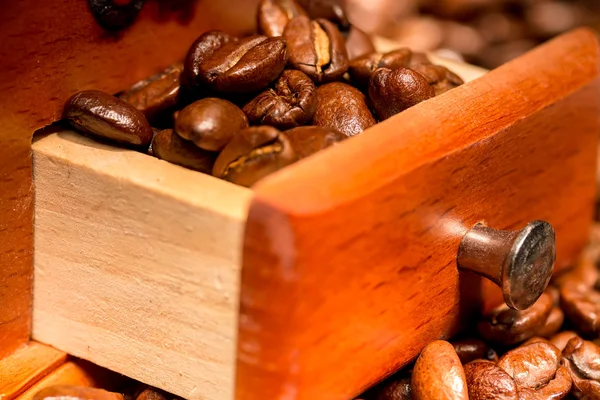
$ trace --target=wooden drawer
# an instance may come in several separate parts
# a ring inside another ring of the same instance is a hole
[[[557,235],[557,269],[572,263],[586,242],[594,200],[598,117],[598,44],[595,35],[580,29],[445,94],[418,105],[341,144],[291,166],[246,189],[130,151],[107,147],[65,131],[42,137],[33,146],[35,228],[34,232],[33,339],[190,399],[347,399],[412,359],[431,340],[452,335],[478,308],[499,302],[498,292],[486,281],[457,269],[456,256],[461,237],[480,220],[497,229],[519,229],[536,218],[552,223]],[[110,78],[104,71],[93,73],[97,80],[59,90],[55,111],[68,94]],[[100,87],[116,91],[133,76]],[[150,57],[132,47],[136,66]]]

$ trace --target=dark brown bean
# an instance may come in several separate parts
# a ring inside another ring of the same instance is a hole
[[[412,400],[413,398],[411,383],[411,377],[405,377],[400,379],[394,379],[387,381],[383,384],[377,389],[376,394],[374,400]]]
[[[212,174],[212,169],[218,153],[204,150],[197,147],[193,142],[184,140],[171,129],[166,129],[155,134],[152,143],[153,155],[160,159],[191,169],[208,174]]]
[[[271,37],[282,36],[285,27],[290,20],[297,16],[303,15],[307,16],[308,14],[296,0],[261,0],[258,6],[257,19],[257,27],[258,33]]]
[[[375,52],[375,48],[370,36],[365,33],[365,32],[354,26],[351,26],[346,38],[346,45],[345,45],[348,55],[348,59],[351,60]]]
[[[568,370],[572,380],[572,388],[571,393],[576,399],[587,400],[591,400],[600,399],[600,382],[585,378],[571,360],[566,357],[563,357],[562,364]]]
[[[226,43],[211,54],[199,67],[199,80],[212,90],[224,93],[251,93],[265,88],[281,74],[288,60],[288,53],[285,41],[278,37],[270,38],[258,35],[245,38],[235,42]]]
[[[173,112],[178,102],[180,87],[180,77],[183,67],[181,64],[177,64],[156,75],[141,81],[132,86],[129,90],[119,96],[119,98],[131,104],[143,113],[150,123],[155,123],[164,117],[165,115]]]
[[[544,323],[535,331],[535,335],[545,338],[549,338],[553,336],[557,332],[558,332],[562,325],[564,320],[564,314],[562,310],[558,307],[554,307]]]
[[[374,71],[379,68],[385,68],[394,69],[402,67],[408,67],[413,54],[409,48],[401,48],[384,54],[375,52],[353,59],[349,64],[348,72],[352,80],[358,87],[367,88],[371,76]]]
[[[33,396],[33,400],[62,400],[66,399],[75,400],[123,400],[123,396],[119,393],[115,393],[100,389],[88,387],[65,385],[57,385],[53,386],[50,386],[43,389],[38,392]]]
[[[85,90],[77,93],[69,98],[64,106],[63,117],[78,131],[103,139],[127,145],[132,145],[138,148],[147,148],[153,136],[152,128],[142,113],[129,103],[103,92],[92,90]]]
[[[560,288],[561,302],[561,306],[566,316],[577,328],[582,334],[598,336],[600,333],[600,292],[594,289],[582,290],[581,285],[569,284],[565,284]]]
[[[561,365],[556,372],[555,377],[546,385],[538,389],[524,388],[518,388],[519,400],[556,400],[561,399],[568,395],[572,386],[572,382],[570,374],[567,368]]]
[[[288,138],[293,149],[299,159],[307,157],[321,150],[334,145],[342,141],[348,137],[345,135],[331,128],[317,126],[302,126],[284,132]]]
[[[366,129],[374,125],[376,122],[367,105],[365,96],[357,89],[349,85],[338,82],[328,83],[317,88],[318,104],[313,120],[314,125],[329,127],[334,129],[348,136],[352,136],[361,133]]]
[[[451,400],[456,399],[468,399],[468,393],[467,384],[464,371],[461,363],[452,345],[445,341],[438,340],[429,344],[424,348],[416,362],[413,371],[411,379],[411,383],[414,400],[443,399]]]
[[[506,353],[499,359],[498,365],[512,377],[519,388],[528,388],[537,389],[547,384],[553,379],[560,364],[561,358],[561,353],[556,347],[548,343],[542,342],[536,342],[521,346]]]
[[[348,68],[348,58],[344,39],[335,25],[325,19],[312,20],[304,16],[300,16],[293,19],[287,24],[283,36],[287,43],[289,52],[289,64],[291,68],[297,69],[305,73],[314,81],[318,83],[330,82],[341,78]]]
[[[483,341],[478,339],[468,339],[451,342],[460,359],[462,364],[466,364],[477,359],[484,359],[492,361],[497,361],[498,357],[497,353]]]
[[[244,113],[235,105],[229,101],[217,98],[207,98],[195,102],[186,107],[175,115],[175,121],[174,126],[175,132],[184,139],[192,141],[200,148],[209,151],[220,151],[229,141],[234,133],[248,126],[248,122]]]
[[[548,318],[553,308],[552,297],[546,291],[540,297],[533,306],[526,310],[519,311],[511,309],[504,304],[494,309],[483,316],[477,327],[480,334],[487,340],[504,345],[515,344],[526,340],[535,335],[537,330]]]
[[[516,385],[512,377],[501,368],[494,363],[486,360],[475,360],[465,365],[464,369],[468,388],[469,400],[519,400]]]
[[[369,84],[369,97],[372,103],[373,108],[380,119],[384,120],[419,103],[435,96],[434,90],[423,76],[416,72],[410,69],[401,67],[394,70],[383,68],[376,70],[372,75]]]
[[[184,64],[184,70],[182,76],[182,83],[193,91],[204,92],[201,81],[199,78],[201,64],[207,60],[218,49],[224,45],[231,42],[236,42],[235,38],[223,32],[217,31],[209,31],[197,38],[188,51]]]
[[[577,336],[576,332],[570,331],[563,331],[553,336],[550,340],[550,342],[562,352],[566,346],[567,344],[572,338]]]
[[[285,70],[275,83],[273,89],[268,89],[257,96],[244,106],[243,110],[252,125],[268,125],[283,129],[289,129],[307,123],[313,118],[317,105],[317,93],[315,85],[307,75],[298,70]]]
[[[300,3],[308,13],[311,18],[323,18],[332,21],[342,28],[347,28],[349,25],[348,19],[343,6],[343,0],[299,0]]]
[[[569,341],[562,353],[565,358],[571,361],[583,378],[594,380],[600,382],[600,347],[593,342],[584,340],[577,336]]]
[[[272,127],[266,126],[252,127],[237,132],[232,139],[221,152],[216,161],[213,170],[213,175],[231,182],[244,186],[249,187],[260,179],[296,161],[296,156],[285,134]]]
[[[445,67],[432,64],[420,64],[410,67],[415,71],[423,75],[434,89],[436,96],[444,93],[463,84],[464,82],[460,77],[449,70]]]
[[[136,400],[168,400],[167,396],[162,392],[156,389],[149,387],[145,389],[138,395],[137,394]]]

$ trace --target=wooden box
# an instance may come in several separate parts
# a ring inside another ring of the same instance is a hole
[[[0,211],[8,222],[0,233],[24,236],[0,244],[0,264],[7,265],[16,257],[6,249],[21,249],[18,263],[0,272],[0,282],[19,296],[0,292],[0,334],[13,349],[28,331],[29,287],[33,287],[32,338],[189,399],[348,399],[412,359],[431,340],[452,336],[478,309],[498,303],[498,292],[486,281],[457,269],[456,256],[460,240],[470,227],[481,221],[497,229],[518,229],[536,218],[552,223],[557,233],[557,269],[572,264],[586,242],[595,195],[595,168],[599,107],[597,38],[586,29],[567,34],[498,69],[484,74],[475,68],[456,66],[467,84],[414,107],[341,144],[291,166],[246,189],[138,153],[102,145],[66,131],[40,137],[33,144],[33,170],[28,163],[32,130],[58,118],[63,100],[79,89],[94,88],[115,92],[180,58],[195,36],[213,26],[233,27],[229,22],[206,17],[218,12],[205,2],[190,6],[197,12],[190,22],[156,20],[150,7],[130,29],[106,40],[89,16],[63,28],[62,39],[50,40],[36,50],[47,66],[41,86],[34,86],[36,69],[29,64],[25,75],[9,62],[6,90],[16,94],[10,103],[0,99],[0,122],[9,127],[0,138],[6,144],[0,153],[4,177]],[[72,0],[67,15],[86,15],[85,7]],[[41,20],[51,11],[44,6],[32,13]],[[11,321],[10,301],[19,314]],[[159,49],[147,32],[162,40]],[[29,77],[29,85],[15,85]],[[40,32],[26,31],[39,39]],[[8,57],[5,44],[0,53]]]

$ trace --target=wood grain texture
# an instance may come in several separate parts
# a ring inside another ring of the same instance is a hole
[[[78,360],[76,361],[69,361],[62,365],[35,384],[17,398],[17,400],[32,400],[35,394],[44,388],[55,385],[69,385],[101,388],[107,390],[117,390],[125,379],[110,371],[84,361]]]
[[[478,220],[500,229],[518,229],[534,218],[552,222],[557,234],[557,268],[573,263],[586,241],[594,204],[596,148],[599,123],[598,44],[596,36],[588,30],[579,30],[559,38],[459,88],[418,105],[347,141],[343,146],[331,148],[266,178],[255,186],[245,234],[237,362],[236,399],[346,400],[412,359],[431,340],[448,337],[459,327],[459,304],[467,298],[482,297],[481,284],[473,285],[461,294],[465,274],[458,275],[455,257],[461,237]]]
[[[118,34],[107,34],[96,24],[87,8],[87,2],[82,0],[55,0],[47,1],[23,0],[4,2],[0,14],[0,90],[3,94],[0,98],[0,341],[0,359],[27,341],[29,336],[31,296],[33,229],[33,195],[31,161],[31,136],[35,130],[48,124],[58,118],[65,100],[76,91],[90,88],[112,92],[116,92],[182,58],[192,41],[205,30],[218,27],[236,34],[253,28],[255,0],[236,0],[225,2],[184,0],[172,1],[149,0],[134,26]]]
[[[42,138],[34,143],[35,219],[35,276],[32,337],[110,369],[189,399],[229,399],[233,397],[233,388],[243,229],[251,194],[250,190],[143,154],[99,144],[74,133],[66,131]]]
[[[67,354],[52,347],[40,343],[30,342],[28,344],[1,360],[0,361],[0,400],[11,400],[18,396],[31,386],[53,370],[65,362],[67,358]]]

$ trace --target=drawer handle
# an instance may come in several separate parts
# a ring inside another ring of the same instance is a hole
[[[549,223],[542,221],[533,221],[520,231],[497,230],[479,223],[472,227],[463,238],[459,247],[457,261],[459,268],[466,269],[491,280],[502,289],[505,302],[511,308],[517,310],[523,310],[532,306],[545,290],[552,276],[556,252],[555,231]]]

